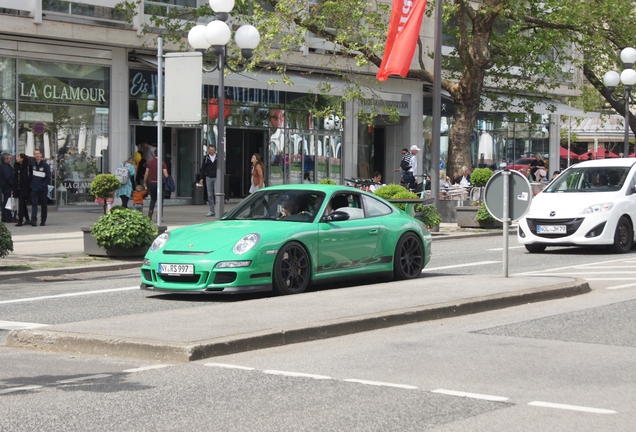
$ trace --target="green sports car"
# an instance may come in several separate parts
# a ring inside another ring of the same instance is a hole
[[[323,185],[283,185],[262,189],[252,194],[219,220],[177,229],[159,235],[147,252],[141,269],[142,289],[168,293],[202,292],[207,293],[241,293],[273,290],[281,294],[294,294],[304,292],[310,284],[349,278],[391,276],[396,280],[417,278],[430,258],[431,236],[422,223],[375,195],[345,186]]]

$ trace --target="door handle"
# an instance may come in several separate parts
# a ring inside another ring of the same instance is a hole
[[[370,230],[369,231],[369,235],[378,235],[378,229],[372,229]]]

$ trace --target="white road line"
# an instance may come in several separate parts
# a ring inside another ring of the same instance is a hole
[[[432,393],[437,393],[455,396],[465,397],[475,399],[485,400],[492,401],[506,401],[509,399],[506,397],[489,395],[472,393],[457,391],[442,389],[432,390]]]
[[[107,374],[97,374],[95,375],[87,376],[70,379],[55,381],[60,384],[65,384],[79,382],[89,380],[104,378],[112,376],[113,375]]]
[[[320,375],[309,374],[293,372],[274,370],[264,370],[263,373],[275,375],[278,375],[294,377],[303,377],[315,379],[325,380],[332,379],[332,377]]]
[[[0,330],[12,330],[25,329],[36,328],[46,326],[48,326],[48,324],[31,323],[21,322],[4,321],[0,321]]]
[[[537,401],[534,401],[527,404],[529,405],[543,407],[561,409],[577,411],[593,413],[602,414],[616,414],[616,411],[605,409],[594,408],[588,407],[560,404],[545,402]]]
[[[613,263],[624,262],[624,259],[618,259],[616,260],[610,260],[602,262],[596,262],[588,264],[574,265],[556,268],[541,270],[535,270],[526,272],[518,273],[514,275],[527,275],[543,273],[571,269],[576,269],[581,268],[588,269],[590,265],[598,266],[602,266],[603,269],[606,269],[605,264],[609,263]]]
[[[139,289],[139,286],[135,286],[133,287],[129,287],[110,289],[89,291],[69,293],[37,297],[19,299],[0,301],[0,305],[3,304],[8,304],[26,302],[69,297],[90,295],[94,294],[98,294],[131,290]]]
[[[6,389],[0,390],[0,394],[5,394],[19,391],[23,391],[41,388],[43,386],[35,385],[29,385],[27,386],[17,387]]]
[[[503,247],[499,248],[485,249],[488,251],[503,251]],[[513,247],[508,247],[508,249],[514,249],[523,248],[526,246],[511,246]]]
[[[150,370],[159,369],[171,366],[172,365],[165,364],[161,364],[163,365],[156,365],[141,367],[132,369],[128,369],[123,371],[125,373],[132,373],[145,371]]]
[[[605,289],[611,290],[615,289],[619,289],[631,287],[636,286],[636,283],[632,283],[630,284],[619,285],[617,286],[608,287]]]
[[[571,271],[569,272],[548,273],[550,276],[555,275],[601,275],[606,274],[610,275],[621,274],[630,274],[636,276],[636,271],[624,271],[602,272],[604,271],[592,272]],[[530,273],[526,275],[533,276],[546,276],[546,273]]]
[[[252,370],[256,370],[253,368],[247,367],[229,364],[209,363],[205,363],[204,366],[213,367],[226,368],[231,369]]]
[[[426,267],[422,272],[426,272],[440,270],[465,267],[476,266],[490,264],[498,264],[502,262],[500,261],[484,261],[480,262],[470,263],[465,264],[461,264],[446,266],[431,268]]]
[[[358,383],[367,385],[392,387],[396,388],[409,389],[414,390],[412,389],[416,389],[419,387],[409,385],[397,384],[393,383],[379,382],[362,380],[352,379],[344,379],[343,381],[347,382]]]

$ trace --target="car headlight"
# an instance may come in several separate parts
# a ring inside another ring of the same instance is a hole
[[[252,233],[245,236],[236,243],[233,249],[233,252],[238,255],[243,254],[247,252],[253,248],[260,240],[260,235],[256,233]]]
[[[581,214],[589,214],[600,213],[608,211],[614,206],[614,202],[609,202],[607,203],[603,203],[590,206],[586,208],[581,211]]]
[[[157,237],[155,239],[150,247],[150,251],[153,252],[159,249],[165,245],[170,237],[170,232],[166,232],[161,234]]]

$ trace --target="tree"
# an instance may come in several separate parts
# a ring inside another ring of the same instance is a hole
[[[573,88],[583,83],[577,73],[582,67],[586,77],[610,101],[609,93],[595,77],[596,73],[615,59],[617,49],[633,40],[628,24],[634,23],[634,8],[631,2],[620,0],[485,0],[478,2],[463,0],[432,0],[426,12],[429,17],[435,1],[443,1],[445,45],[452,45],[453,51],[441,59],[445,73],[440,85],[451,95],[456,109],[450,132],[448,170],[454,172],[464,165],[471,165],[470,148],[473,128],[483,96],[491,98],[495,107],[505,112],[514,96],[524,95],[523,107],[530,113],[538,100],[554,96],[555,89],[565,85]],[[261,33],[261,42],[253,63],[281,72],[284,81],[288,66],[304,64],[302,52],[307,50],[308,37],[322,38],[325,55],[310,65],[316,73],[325,72],[341,75],[349,85],[344,100],[368,97],[365,92],[373,92],[375,67],[381,64],[391,5],[370,0],[288,0],[238,0],[233,15],[241,15],[240,19],[256,26]],[[197,17],[214,15],[209,6],[194,10],[185,8],[162,17],[154,17],[153,25],[168,29],[168,33],[179,40]],[[424,47],[420,39],[416,56],[416,66],[408,72],[407,78],[432,83],[432,47]],[[317,92],[326,92],[330,89],[326,83]],[[611,102],[613,107],[620,113],[620,103]],[[389,109],[388,114],[395,120],[396,112]],[[426,18],[423,26],[431,24]]]

